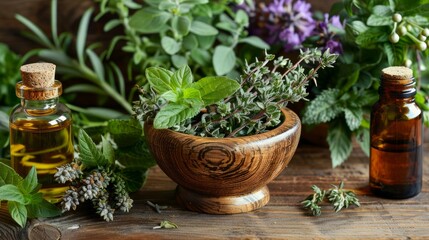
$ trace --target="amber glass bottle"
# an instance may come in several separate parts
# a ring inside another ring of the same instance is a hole
[[[62,92],[62,86],[60,82],[54,79],[55,71],[55,65],[47,63],[37,63],[25,65],[21,67],[22,82],[17,83],[16,88],[16,94],[21,100],[21,104],[14,109],[10,117],[10,136],[11,158],[12,167],[23,177],[27,174],[32,166],[36,167],[39,181],[42,185],[41,191],[47,200],[53,202],[59,201],[67,187],[59,184],[54,181],[53,176],[56,171],[56,167],[69,162],[73,159],[72,125],[71,112],[66,106],[59,102],[59,97]]]
[[[416,93],[415,82],[410,69],[403,67],[390,67],[382,70],[381,84],[379,90],[380,100],[372,107],[370,130],[370,187],[374,193],[383,197],[392,198],[408,198],[416,195],[421,191],[422,185],[422,116],[422,112],[415,102],[414,97]]]

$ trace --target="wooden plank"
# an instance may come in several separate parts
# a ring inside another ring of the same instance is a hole
[[[422,193],[412,199],[398,200],[383,199],[373,196],[368,187],[368,159],[360,149],[354,149],[351,157],[342,167],[330,169],[329,153],[328,149],[311,146],[300,146],[289,167],[275,180],[269,186],[272,195],[269,204],[263,208],[249,213],[230,215],[211,215],[196,213],[184,210],[175,203],[174,196],[175,185],[158,167],[152,170],[146,186],[132,196],[135,201],[134,207],[129,214],[116,214],[113,222],[106,223],[94,214],[88,214],[93,210],[88,208],[57,218],[33,221],[27,229],[32,237],[32,227],[36,225],[43,229],[57,229],[61,234],[61,239],[81,239],[85,240],[102,239],[217,239],[221,238],[244,239],[300,239],[304,237],[321,239],[332,238],[388,239],[421,238],[429,238],[429,159],[427,155],[424,161],[425,173]],[[341,180],[345,180],[347,188],[352,189],[358,194],[363,207],[346,209],[340,213],[334,213],[328,203],[323,203],[322,216],[318,217],[309,216],[307,212],[302,210],[299,202],[311,192],[310,185],[316,184],[327,189],[331,183],[337,183]],[[5,223],[2,217],[0,231],[3,235],[6,228],[12,239],[23,239],[23,232],[9,221]],[[168,229],[152,230],[163,220],[169,220],[179,225],[179,229]],[[170,207],[158,214],[146,204],[148,200],[161,205],[167,205]],[[425,147],[425,152],[429,151],[429,143]],[[39,228],[38,233],[43,232]]]

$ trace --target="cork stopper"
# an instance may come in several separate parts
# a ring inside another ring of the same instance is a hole
[[[394,66],[392,67],[388,67],[383,69],[382,72],[382,78],[388,80],[401,80],[410,79],[413,77],[413,73],[412,70],[406,67],[400,66]]]
[[[19,98],[23,98],[29,100],[45,100],[55,98],[62,94],[62,85],[59,81],[55,80],[55,72],[56,66],[51,63],[34,63],[21,66],[20,70],[21,72],[22,81],[16,84],[16,94]]]
[[[44,88],[51,87],[54,83],[55,75],[55,71],[56,65],[49,63],[34,63],[30,64],[24,65],[20,68],[22,80],[25,86],[35,88]]]

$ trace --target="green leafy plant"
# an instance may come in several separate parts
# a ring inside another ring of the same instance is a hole
[[[318,205],[323,202],[326,198],[330,202],[336,212],[340,211],[344,208],[348,208],[349,206],[354,205],[360,207],[359,201],[353,191],[343,189],[344,184],[342,180],[338,186],[334,185],[328,190],[322,190],[314,184],[312,187],[314,193],[310,195],[304,200],[301,203],[303,208],[310,210],[313,216],[321,216],[321,206]]]
[[[140,124],[134,120],[112,120],[107,123],[107,126],[94,128],[87,128],[94,139],[100,139],[99,145],[95,144],[93,139],[88,134],[85,130],[80,130],[78,148],[79,146],[79,157],[72,162],[59,167],[57,173],[54,175],[56,180],[61,183],[68,183],[70,187],[64,194],[61,204],[63,211],[76,210],[79,205],[87,201],[91,202],[97,214],[107,221],[112,221],[114,213],[117,209],[127,213],[131,209],[133,201],[128,194],[134,192],[140,189],[145,181],[147,173],[147,169],[155,165],[155,164],[146,148]]]
[[[51,5],[51,38],[47,35],[37,26],[24,16],[17,15],[16,18],[31,31],[25,35],[44,47],[37,50],[37,55],[42,59],[53,63],[57,65],[57,71],[64,76],[64,80],[69,78],[86,80],[88,83],[83,83],[75,84],[65,89],[65,94],[82,93],[87,93],[96,94],[98,100],[102,100],[111,99],[118,103],[122,110],[128,113],[132,113],[130,101],[133,95],[131,91],[128,97],[126,91],[126,81],[118,65],[113,62],[106,62],[102,56],[97,55],[97,48],[102,44],[96,43],[87,46],[86,39],[93,9],[87,9],[81,19],[75,40],[76,44],[75,48],[75,52],[71,52],[71,44],[73,41],[73,35],[69,32],[64,32],[58,35],[57,26],[57,0],[52,0]],[[111,108],[101,108],[97,107],[87,108],[83,108],[69,104],[68,106],[73,110],[89,116],[95,116],[99,118],[106,119],[106,117],[115,118],[123,114]]]
[[[0,161],[0,203],[3,201],[7,201],[8,210],[15,222],[19,224],[22,227],[26,226],[27,218],[51,217],[58,216],[61,212],[56,206],[43,199],[43,194],[37,191],[40,189],[40,184],[38,184],[36,169],[33,167],[24,179],[19,175],[10,167]]]
[[[134,109],[136,118],[142,122],[153,121],[155,128],[171,128],[178,131],[202,136],[219,137],[231,137],[256,134],[264,132],[277,126],[281,121],[281,108],[286,106],[288,102],[295,102],[307,96],[306,88],[308,81],[316,78],[318,69],[332,66],[336,59],[337,55],[315,49],[301,52],[300,59],[294,64],[288,59],[281,57],[277,58],[273,55],[267,54],[264,61],[257,61],[247,66],[243,74],[238,82],[224,77],[206,77],[194,82],[190,69],[186,66],[181,68],[174,73],[159,67],[149,68],[146,73],[149,84],[140,88],[140,101],[135,102]],[[315,64],[314,68],[306,69],[300,64]]]
[[[100,16],[111,15],[117,16],[106,23],[104,28],[107,32],[120,26],[125,34],[112,39],[107,55],[111,54],[118,42],[123,41],[125,45],[122,50],[132,54],[132,64],[138,68],[140,73],[150,66],[158,66],[168,69],[179,68],[189,64],[194,74],[203,75],[238,75],[236,69],[242,65],[241,56],[249,55],[250,46],[262,49],[269,49],[269,45],[257,37],[247,35],[246,29],[249,25],[249,17],[243,10],[233,11],[232,6],[233,1],[223,0],[219,1],[197,0],[187,0],[177,1],[173,0],[161,1],[157,0],[151,1],[145,1],[141,4],[131,0],[97,0],[100,4]]]
[[[304,124],[313,125],[327,123],[329,128],[327,139],[331,153],[332,165],[336,167],[345,161],[352,151],[352,140],[355,136],[365,153],[369,154],[369,114],[371,107],[378,99],[378,89],[381,70],[385,67],[396,65],[404,65],[413,69],[417,82],[418,93],[416,97],[416,101],[426,117],[429,113],[428,100],[429,89],[426,77],[426,68],[424,62],[428,59],[427,42],[429,21],[426,9],[429,3],[425,1],[371,0],[352,1],[344,0],[332,6],[331,13],[341,15],[346,25],[345,32],[341,39],[344,51],[339,57],[334,70],[321,71],[318,88],[312,88],[312,99],[304,110],[302,120]],[[425,117],[425,124],[429,127],[429,118]]]

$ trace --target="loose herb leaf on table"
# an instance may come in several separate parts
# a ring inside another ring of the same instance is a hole
[[[54,205],[43,199],[42,194],[38,192],[40,185],[38,183],[36,169],[33,167],[24,179],[19,175],[10,167],[0,161],[0,201],[7,201],[8,208],[9,212],[16,223],[17,222],[23,228],[26,224],[27,218],[51,217],[60,215],[61,211]]]

